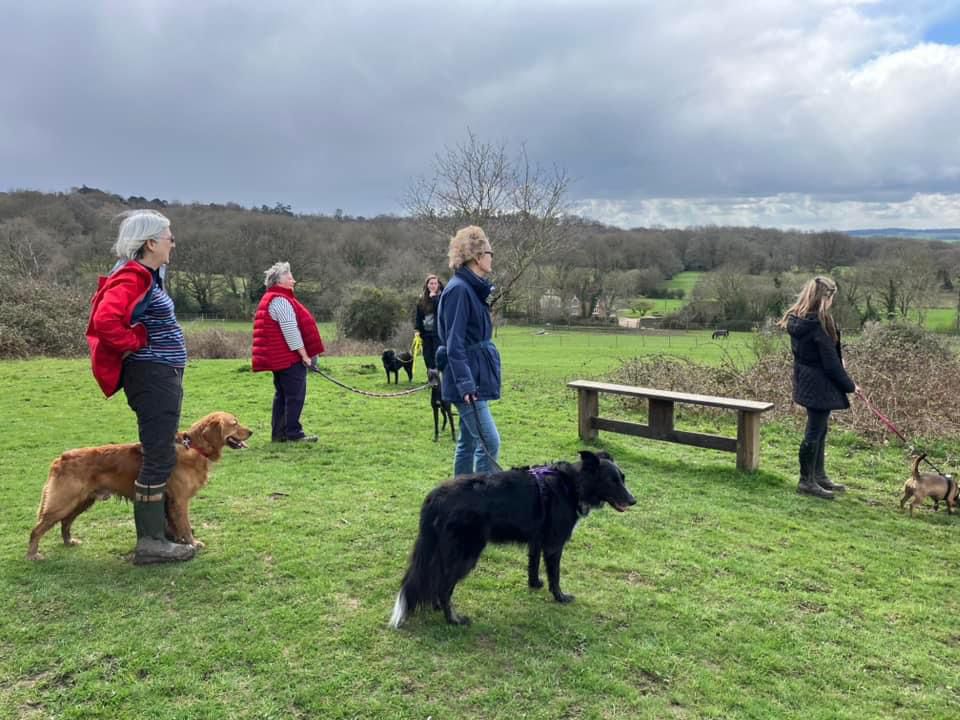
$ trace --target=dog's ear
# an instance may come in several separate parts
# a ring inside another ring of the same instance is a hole
[[[212,418],[202,432],[201,436],[207,445],[212,448],[222,447],[224,442],[223,421],[221,417]]]
[[[598,469],[600,464],[600,458],[594,453],[588,450],[580,450],[579,454],[581,458],[583,469],[589,471],[593,471]]]
[[[604,450],[599,450],[596,454],[599,459],[604,459],[613,462],[613,458],[608,452]]]

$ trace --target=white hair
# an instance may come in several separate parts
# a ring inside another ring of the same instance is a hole
[[[269,288],[278,283],[284,275],[291,273],[289,262],[278,262],[265,271],[265,287]]]
[[[114,251],[118,258],[123,258],[129,260],[139,259],[143,254],[143,248],[146,242],[151,239],[157,239],[170,225],[170,220],[157,211],[142,209],[128,211],[117,216],[123,218],[119,228],[117,240],[113,247]]]

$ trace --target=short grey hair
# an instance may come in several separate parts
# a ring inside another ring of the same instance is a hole
[[[284,275],[291,273],[290,265],[289,262],[278,262],[265,271],[265,287],[268,289],[278,283]]]
[[[120,214],[123,219],[119,227],[118,236],[113,250],[118,258],[130,260],[139,259],[143,254],[143,248],[146,242],[151,239],[158,239],[163,232],[170,226],[170,220],[160,213],[154,210],[141,209],[128,211]]]

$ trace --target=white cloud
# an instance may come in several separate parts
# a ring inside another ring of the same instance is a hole
[[[757,226],[802,229],[835,229],[840,230],[896,227],[918,229],[941,227],[960,227],[960,193],[950,194],[918,194],[901,201],[823,200],[809,195],[787,194],[759,197],[681,198],[656,198],[631,201],[593,199],[577,202],[573,213],[623,228],[664,226],[681,227],[710,225],[727,226]]]

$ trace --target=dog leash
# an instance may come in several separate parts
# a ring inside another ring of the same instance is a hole
[[[431,387],[429,383],[403,391],[391,393],[376,393],[352,387],[336,379],[323,371],[317,366],[312,365],[308,367],[311,371],[318,374],[340,387],[352,392],[369,397],[380,398],[390,398],[399,397],[415,393]]]
[[[475,406],[475,402],[471,399],[467,404],[471,407],[477,431],[477,437],[483,451],[487,456],[488,460],[496,472],[502,472],[502,469],[493,455],[489,450],[483,436],[478,412]]]
[[[911,454],[916,454],[919,452],[913,443],[911,443],[889,418],[879,411],[861,390],[858,395],[868,408],[884,425],[907,445]],[[942,476],[945,474],[927,458],[925,454],[922,460],[937,472],[937,474]]]

